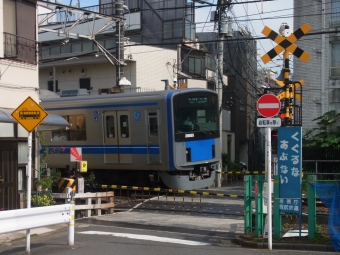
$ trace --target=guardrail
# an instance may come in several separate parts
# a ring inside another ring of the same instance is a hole
[[[38,207],[24,209],[12,210],[4,211],[0,212],[0,234],[2,234],[24,230],[28,231],[26,236],[27,242],[26,252],[30,252],[29,231],[31,229],[46,226],[64,223],[69,223],[68,245],[74,245],[74,205],[72,201],[71,204],[56,205],[52,206]]]

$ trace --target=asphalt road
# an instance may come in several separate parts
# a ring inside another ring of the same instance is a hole
[[[47,233],[31,236],[30,250],[31,254],[80,255],[106,254],[127,255],[205,255],[210,254],[219,255],[234,254],[232,255],[251,254],[293,254],[336,254],[329,252],[274,250],[244,248],[232,242],[233,238],[244,231],[243,220],[242,212],[243,208],[243,203],[242,199],[211,197],[205,198],[202,212],[188,211],[192,206],[199,210],[199,206],[192,203],[189,195],[188,200],[184,202],[184,211],[181,203],[168,211],[162,210],[164,201],[158,202],[158,198],[150,203],[136,203],[128,210],[118,210],[113,214],[77,219],[75,226],[75,245],[68,246],[68,228],[65,224],[53,226],[53,231]],[[26,239],[22,238],[5,244],[0,244],[0,255],[26,254]]]

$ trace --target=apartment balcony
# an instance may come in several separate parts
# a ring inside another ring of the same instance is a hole
[[[35,65],[38,63],[38,55],[40,55],[40,51],[39,42],[25,38],[12,34],[4,32],[4,58],[7,59],[11,59],[16,61],[23,62]]]

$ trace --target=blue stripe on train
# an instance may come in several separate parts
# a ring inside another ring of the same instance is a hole
[[[146,145],[122,145],[118,147],[117,145],[70,145],[66,146],[48,146],[49,150],[50,150],[49,154],[70,154],[70,148],[77,147],[83,148],[82,149],[82,154],[118,154],[118,149],[120,154],[147,154],[148,152]],[[157,145],[152,145],[154,146],[150,146],[149,153],[150,154],[159,154],[159,146]],[[44,151],[43,147],[40,151],[41,155]],[[64,148],[64,150],[61,149]]]

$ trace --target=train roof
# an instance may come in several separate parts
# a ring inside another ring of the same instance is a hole
[[[131,98],[142,97],[165,96],[170,93],[185,93],[189,91],[208,91],[213,93],[217,93],[216,92],[208,89],[200,88],[185,88],[187,89],[171,90],[166,90],[147,92],[117,93],[113,94],[91,95],[90,94],[74,96],[61,97],[45,98],[40,98],[41,103],[57,102],[78,101],[94,100],[99,99]]]

